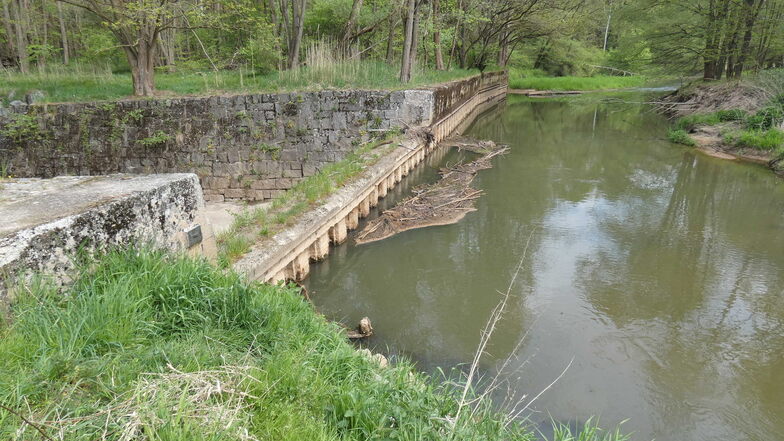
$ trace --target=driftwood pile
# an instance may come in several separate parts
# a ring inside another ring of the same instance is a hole
[[[440,169],[441,179],[436,183],[415,188],[411,197],[405,199],[392,208],[384,211],[379,217],[367,223],[355,238],[357,245],[381,240],[406,230],[431,226],[456,223],[468,213],[475,210],[475,200],[481,196],[482,191],[472,188],[471,184],[479,170],[492,168],[491,160],[496,156],[508,152],[508,146],[498,146],[491,141],[479,141],[466,138],[458,138],[447,142],[447,147],[455,147],[481,154],[482,156],[472,161]]]

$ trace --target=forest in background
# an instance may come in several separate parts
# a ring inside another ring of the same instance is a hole
[[[220,75],[225,83],[243,83],[287,71],[286,83],[298,78],[290,72],[320,69],[327,76],[382,78],[407,83],[412,77],[432,71],[477,70],[509,67],[514,76],[668,75],[700,75],[706,79],[739,78],[747,71],[784,65],[784,0],[176,0],[1,0],[0,59],[8,84],[16,80],[37,81],[35,75],[58,73],[67,76],[106,74],[126,75],[118,80],[133,84],[134,95],[154,95],[156,73]],[[315,79],[304,76],[300,82],[312,83]],[[436,74],[431,80],[450,79]]]

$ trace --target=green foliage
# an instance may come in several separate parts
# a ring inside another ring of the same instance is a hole
[[[611,76],[599,75],[592,77],[525,77],[513,69],[510,73],[509,87],[512,89],[526,89],[549,90],[572,90],[579,91],[628,88],[641,86],[645,83],[646,79],[640,76]]]
[[[300,68],[296,70],[259,74],[242,69],[215,71],[183,70],[176,72],[159,72],[155,78],[157,89],[177,95],[195,95],[214,94],[226,92],[273,92],[318,90],[326,88],[395,89],[405,87],[416,87],[464,78],[479,71],[454,69],[449,71],[420,70],[415,73],[411,83],[404,85],[398,81],[399,67],[372,61],[355,61],[323,69]],[[43,90],[46,102],[113,100],[127,97],[133,93],[131,78],[129,73],[113,73],[107,70],[76,65],[70,68],[58,68],[40,73],[20,74],[10,71],[0,72],[0,96],[6,96],[15,92],[29,90]]]
[[[697,144],[689,135],[685,130],[679,129],[670,129],[667,136],[670,142],[681,144],[688,146],[693,146]]]
[[[46,137],[39,126],[37,118],[33,115],[17,113],[11,113],[9,118],[0,131],[0,135],[10,139],[19,144],[32,141],[39,141]]]
[[[733,109],[731,110],[721,110],[716,112],[704,114],[694,114],[685,116],[678,119],[675,124],[676,128],[681,130],[690,131],[699,126],[710,126],[719,124],[723,122],[742,121],[746,118],[746,112],[739,109]]]
[[[729,132],[725,136],[725,142],[735,145],[739,147],[744,147],[767,151],[771,151],[780,154],[784,149],[784,134],[781,130],[775,129],[760,130],[754,129],[747,129]]]
[[[778,103],[774,103],[761,109],[746,119],[746,126],[751,129],[764,131],[776,126],[784,120],[784,105]]]
[[[62,294],[37,278],[17,295],[10,320],[0,328],[0,402],[31,421],[54,439],[69,441],[98,439],[197,440],[273,439],[282,441],[395,439],[406,440],[533,440],[535,434],[493,410],[488,399],[481,399],[457,421],[449,420],[456,413],[460,376],[441,382],[416,372],[411,364],[401,360],[384,369],[347,342],[339,327],[319,316],[294,287],[250,284],[234,273],[220,271],[203,261],[146,250],[114,251],[82,268],[74,284]],[[39,439],[39,434],[15,414],[0,409],[0,439]]]
[[[276,160],[280,159],[281,148],[282,149],[280,145],[273,145],[265,143],[258,143],[253,148],[258,151],[268,153],[271,159]]]
[[[147,147],[161,146],[173,139],[171,135],[169,135],[164,132],[159,130],[152,135],[148,137],[141,139],[137,141],[140,145]]]
[[[582,427],[575,434],[568,425],[553,421],[553,440],[564,441],[628,441],[631,437],[620,432],[620,425],[613,431],[606,432],[600,429],[593,419],[588,419]]]

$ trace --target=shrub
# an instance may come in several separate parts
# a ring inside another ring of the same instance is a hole
[[[715,113],[720,122],[741,121],[745,119],[747,115],[746,111],[739,109],[731,109],[729,110],[720,110]]]
[[[696,142],[689,135],[685,130],[679,129],[670,129],[668,132],[668,138],[671,142],[685,145],[690,146],[695,146]]]
[[[157,131],[152,135],[148,137],[141,139],[137,141],[141,145],[146,147],[163,145],[172,139],[172,136],[167,134],[162,131]]]
[[[761,109],[746,119],[746,125],[749,129],[760,130],[767,130],[774,127],[784,120],[784,106],[775,104]]]
[[[706,114],[695,114],[686,116],[678,119],[675,125],[676,129],[687,132],[692,130],[696,127],[702,125],[714,125],[719,124],[721,120],[717,113],[710,113]]]

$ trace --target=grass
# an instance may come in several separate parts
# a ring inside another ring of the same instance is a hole
[[[509,85],[510,89],[522,89],[555,90],[562,91],[566,90],[581,91],[630,88],[642,86],[645,82],[647,78],[640,76],[608,76],[600,75],[589,77],[576,77],[572,76],[556,77],[527,77],[516,75],[513,70],[510,74]]]
[[[778,156],[784,155],[784,134],[781,130],[775,129],[760,130],[752,129],[744,129],[746,130],[729,131],[725,136],[725,142],[740,147],[751,148],[765,151],[774,152]]]
[[[687,134],[700,126],[713,126],[728,122],[733,123],[723,128],[725,143],[737,147],[754,149],[771,152],[780,158],[784,153],[784,132],[775,128],[784,118],[784,95],[780,95],[773,98],[768,105],[751,114],[739,109],[723,110],[715,112],[688,115],[677,120],[673,129],[668,130],[668,137],[671,142],[692,146],[695,144],[693,139]]]
[[[746,112],[738,109],[732,110],[723,110],[711,113],[703,114],[698,114],[688,115],[677,120],[675,125],[677,129],[688,131],[692,130],[696,127],[702,125],[716,125],[723,122],[738,121],[743,121],[747,116]]]
[[[382,152],[376,151],[380,146],[390,144],[390,140],[399,134],[393,131],[388,133],[383,138],[361,145],[341,161],[327,165],[313,175],[303,179],[272,202],[271,207],[248,208],[236,214],[230,228],[217,237],[219,265],[226,268],[248,252],[254,242],[270,235],[287,225],[314,205],[340,188],[360,174],[367,166],[378,160]]]
[[[221,271],[203,261],[151,250],[115,250],[80,268],[73,284],[61,293],[39,279],[21,288],[11,309],[12,314],[0,327],[0,439],[15,440],[175,440],[216,441],[245,439],[296,440],[534,440],[534,435],[526,427],[495,411],[486,398],[475,402],[465,416],[454,421],[460,385],[416,372],[406,360],[382,367],[347,343],[339,328],[316,313],[295,288],[248,283],[234,273]],[[606,437],[590,428],[585,441],[622,440],[621,436]],[[557,435],[559,441],[575,439]]]
[[[479,71],[465,70],[438,71],[424,70],[416,71],[410,84],[399,83],[397,67],[380,62],[364,61],[345,61],[320,67],[278,72],[262,75],[240,69],[233,71],[186,71],[174,73],[158,72],[155,79],[157,89],[161,95],[203,95],[224,93],[297,91],[330,88],[397,89],[427,85],[464,78]],[[24,94],[34,89],[44,91],[44,102],[56,102],[114,100],[131,96],[133,92],[130,73],[112,73],[106,69],[78,66],[67,68],[55,68],[49,71],[24,75],[10,71],[0,72],[0,100],[8,100],[9,95],[16,99],[24,100]]]
[[[668,138],[670,142],[676,143],[688,146],[694,146],[697,144],[694,140],[685,130],[679,129],[670,129],[668,132]]]

